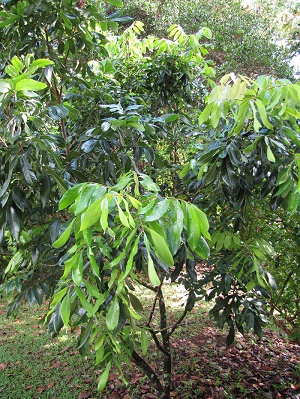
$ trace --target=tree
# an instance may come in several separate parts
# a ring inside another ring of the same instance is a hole
[[[108,28],[116,28],[115,22],[125,20],[122,15],[109,8],[104,12],[97,1],[75,2],[64,0],[58,5],[48,2],[11,2],[2,6],[0,26],[5,32],[7,53],[3,52],[4,78],[0,80],[1,100],[1,204],[2,248],[1,291],[10,301],[8,314],[15,313],[23,298],[33,305],[42,301],[44,294],[52,299],[45,319],[49,332],[56,335],[64,325],[82,326],[78,349],[83,353],[93,347],[96,364],[102,371],[98,389],[104,389],[113,361],[122,373],[122,364],[132,358],[150,378],[160,397],[170,397],[172,355],[170,338],[199,298],[217,299],[212,312],[221,325],[229,324],[228,346],[233,342],[235,329],[243,332],[253,330],[260,337],[265,320],[262,300],[269,297],[269,286],[275,287],[271,276],[263,267],[272,251],[269,241],[257,238],[257,220],[250,211],[255,205],[264,218],[281,205],[284,219],[291,225],[287,211],[295,216],[299,203],[298,181],[299,119],[299,84],[261,77],[254,81],[243,77],[225,76],[219,86],[212,81],[215,74],[212,64],[204,60],[212,31],[206,27],[189,36],[178,24],[170,27],[170,39],[161,39],[150,36],[141,39],[142,24],[137,21],[119,35],[112,35]],[[171,325],[167,325],[163,288],[167,278],[184,285],[189,295],[181,317]],[[145,359],[150,337],[162,355],[164,364],[162,381]],[[143,307],[134,292],[137,287],[147,287],[153,294],[152,309],[144,323],[140,316]],[[195,263],[210,256],[209,263],[214,266],[212,272],[199,277],[195,271]],[[160,326],[153,325],[153,312],[159,308]],[[120,2],[112,0],[109,4],[118,7]],[[270,199],[271,209],[266,208],[265,201]],[[14,39],[19,44],[11,48]]]
[[[248,5],[246,1],[227,1],[219,0],[212,5],[210,1],[184,1],[178,0],[170,2],[158,1],[149,2],[141,0],[133,1],[123,1],[128,14],[145,23],[145,31],[149,34],[155,34],[159,36],[164,36],[169,26],[175,23],[181,25],[186,32],[191,33],[197,31],[200,26],[208,26],[213,32],[211,44],[210,58],[215,62],[217,75],[220,77],[224,74],[231,72],[248,76],[255,78],[259,75],[268,74],[282,78],[286,77],[292,78],[293,74],[288,62],[291,53],[290,49],[280,44],[284,36],[283,29],[277,29],[280,12],[288,9],[287,2],[255,1],[253,6]]]

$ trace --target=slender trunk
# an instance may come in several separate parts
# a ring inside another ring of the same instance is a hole
[[[293,271],[290,271],[286,277],[286,278],[283,284],[279,293],[276,301],[271,305],[270,314],[273,315],[273,313],[280,300],[285,288],[293,274]]]
[[[170,398],[171,385],[171,381],[172,361],[170,345],[170,337],[167,330],[167,315],[165,303],[161,287],[159,287],[158,296],[159,301],[160,323],[161,333],[164,351],[163,358],[164,358],[163,369],[163,375],[164,395],[163,397],[167,399]]]

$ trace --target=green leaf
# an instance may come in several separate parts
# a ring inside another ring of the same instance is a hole
[[[70,205],[75,201],[79,194],[87,184],[88,183],[80,183],[82,184],[77,184],[77,185],[67,190],[62,197],[59,203],[59,210],[63,210],[64,209]]]
[[[80,190],[80,194],[74,213],[76,215],[80,213],[85,210],[90,203],[92,198],[95,197],[101,198],[104,193],[106,192],[106,188],[97,184],[88,184],[88,185],[84,187]],[[95,191],[96,193],[98,195],[95,195]]]
[[[267,146],[267,159],[271,162],[275,162],[276,160],[274,155],[270,147],[271,146]]]
[[[156,272],[153,261],[150,254],[148,252],[148,273],[149,279],[152,285],[155,287],[160,285],[160,280]]]
[[[174,261],[170,250],[163,236],[162,236],[152,229],[145,227],[145,230],[149,232],[151,236],[153,244],[154,250],[157,256],[163,261],[165,265],[170,266],[170,267],[174,265]]]
[[[134,310],[138,313],[142,313],[143,309],[143,306],[140,301],[136,296],[129,292],[130,301]]]
[[[24,67],[24,66],[20,59],[16,56],[14,56],[11,61],[11,63],[14,67],[19,73],[22,73],[22,71]]]
[[[178,176],[179,176],[180,179],[182,179],[187,175],[191,168],[190,166],[190,162],[188,162],[181,171]]]
[[[211,103],[207,105],[200,115],[198,121],[199,126],[200,126],[209,119],[209,117],[211,112],[212,106],[213,108],[214,103]]]
[[[273,127],[271,123],[269,122],[266,111],[265,107],[262,102],[261,100],[257,99],[256,98],[255,102],[259,112],[261,120],[265,127],[266,127],[269,129],[273,129]]]
[[[118,214],[119,214],[120,221],[125,227],[130,228],[130,225],[127,217],[124,212],[121,208],[117,200],[116,202],[118,210]]]
[[[10,207],[8,213],[8,218],[9,229],[13,237],[17,240],[19,239],[19,237],[21,229],[21,222],[19,218],[17,213],[13,207]]]
[[[31,79],[24,79],[16,83],[16,86],[15,91],[39,91],[44,89],[48,86],[45,83],[39,82],[35,80]]]
[[[15,23],[16,20],[20,18],[20,16],[12,16],[12,17],[5,19],[2,21],[0,21],[0,29],[1,29],[6,26],[11,24]]]
[[[70,297],[68,293],[67,293],[62,302],[60,308],[60,314],[63,322],[65,326],[68,326],[69,321],[70,317],[71,307]]]
[[[100,223],[103,230],[105,232],[108,226],[108,199],[105,197],[101,202],[101,210]]]
[[[209,227],[209,225],[208,220],[204,212],[199,209],[199,208],[192,204],[189,204],[189,208],[192,207],[198,219],[198,223],[199,223],[202,235],[208,239],[210,239],[211,238],[209,232],[208,233]]]
[[[85,296],[85,294],[79,287],[75,287],[75,289],[77,296],[78,296],[83,307],[86,311],[87,313],[87,317],[92,317],[93,313],[93,307],[91,303],[89,302]]]
[[[190,247],[193,251],[197,248],[200,238],[201,234],[201,229],[197,214],[195,209],[196,207],[195,206],[191,204],[187,204],[186,208],[187,224],[186,229],[187,227],[187,233],[188,243]]]
[[[207,259],[208,258],[210,254],[210,250],[208,245],[206,241],[203,237],[200,237],[199,242],[198,240],[198,245],[196,246],[195,251],[198,255],[205,259]]]
[[[82,283],[83,277],[83,256],[81,252],[78,252],[75,257],[72,266],[72,278],[75,284],[78,286]]]
[[[162,217],[168,210],[170,202],[170,200],[166,198],[162,201],[159,201],[152,210],[150,214],[145,217],[145,222],[148,222],[158,220],[162,218]]]
[[[246,285],[247,292],[251,291],[255,286],[256,284],[254,280],[250,280]]]
[[[116,7],[121,8],[123,7],[123,3],[119,0],[107,0],[107,4],[108,3]]]
[[[291,214],[292,214],[298,209],[300,201],[300,195],[299,191],[297,187],[296,187],[290,192],[288,200],[288,209]]]
[[[176,243],[180,241],[182,232],[183,230],[183,226],[184,214],[179,202],[180,201],[176,201],[175,203],[174,212],[172,216],[172,225],[173,241]]]
[[[202,36],[202,34],[205,38],[209,39],[212,39],[212,33],[211,29],[207,27],[204,27],[196,34]]]
[[[46,59],[36,59],[38,60],[34,60],[31,64],[30,67],[35,67],[42,68],[46,67],[50,65],[53,65],[54,63],[53,61]]]
[[[300,119],[300,112],[295,109],[291,108],[286,108],[285,111],[285,113],[290,115],[297,119]]]
[[[111,302],[110,305],[109,309],[106,316],[106,325],[109,330],[114,330],[118,323],[120,315],[120,309],[119,300],[117,296],[115,296]]]
[[[52,245],[55,248],[59,248],[63,246],[68,240],[71,234],[74,222],[75,222],[75,219],[73,219],[65,230],[61,235]]]
[[[99,219],[101,214],[101,208],[100,206],[102,199],[97,199],[93,204],[89,206],[85,212],[81,215],[81,220],[80,231],[82,231],[86,229],[92,225],[98,222]]]
[[[145,330],[143,328],[141,331],[141,342],[142,354],[145,355],[146,355],[149,345],[149,341],[148,336]]]
[[[142,174],[139,175],[142,177],[141,184],[146,190],[151,191],[157,193],[161,190],[160,189],[159,186],[155,183],[153,181],[149,176]]]
[[[111,366],[111,360],[106,366],[105,370],[102,373],[99,379],[97,388],[99,392],[100,391],[104,390],[107,384],[110,370]],[[110,0],[109,2],[111,2]]]

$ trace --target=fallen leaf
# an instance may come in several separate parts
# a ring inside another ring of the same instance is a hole
[[[81,392],[78,396],[78,399],[85,399],[90,397],[91,396],[91,392],[89,391],[85,391]]]
[[[45,386],[39,386],[41,387],[37,387],[36,390],[37,392],[42,393],[48,388]]]
[[[3,370],[7,367],[6,364],[2,363],[0,363],[0,369]]]
[[[56,368],[60,366],[60,361],[56,361],[56,362],[51,365],[53,366],[50,366],[50,369]]]
[[[52,382],[47,386],[48,389],[52,388],[55,384],[56,383]]]

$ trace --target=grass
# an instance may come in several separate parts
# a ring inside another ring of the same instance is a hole
[[[238,339],[237,344],[229,348],[225,346],[225,334],[216,329],[208,317],[206,305],[199,302],[193,312],[189,313],[182,325],[173,336],[174,361],[172,397],[180,399],[201,398],[217,398],[221,399],[232,398],[296,398],[300,393],[300,347],[288,341],[276,331],[269,329],[265,331],[265,337],[261,343],[251,337]],[[0,399],[76,399],[93,398],[112,399],[121,398],[125,399],[152,398],[156,397],[148,381],[142,373],[134,367],[126,370],[126,377],[130,383],[127,387],[122,383],[116,370],[112,370],[106,391],[101,393],[97,392],[97,379],[101,372],[93,366],[92,355],[83,358],[79,355],[76,345],[76,332],[72,333],[66,329],[56,338],[51,338],[37,322],[47,308],[32,309],[22,304],[19,316],[14,319],[5,317],[5,305],[0,301]],[[171,321],[176,320],[184,302],[185,292],[181,287],[176,290],[170,285],[166,285],[165,298],[170,311],[169,316]],[[152,345],[148,354],[149,361],[159,370],[160,364],[160,357]],[[149,293],[143,292],[143,300],[146,311],[151,308]]]

